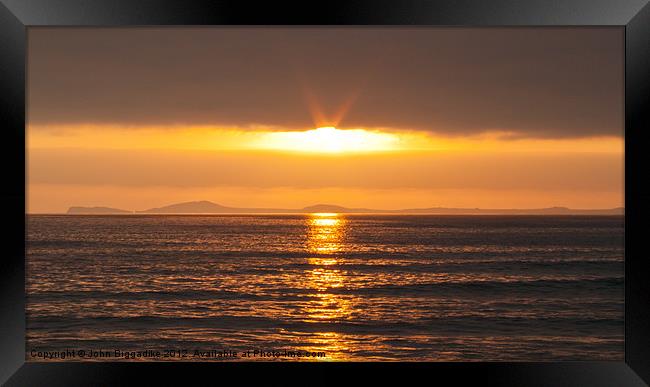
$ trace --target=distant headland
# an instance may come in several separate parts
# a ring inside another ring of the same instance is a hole
[[[564,207],[554,207],[534,209],[496,209],[435,207],[391,210],[384,210],[364,208],[351,208],[328,204],[318,204],[298,209],[258,208],[248,208],[228,207],[208,201],[193,201],[173,204],[166,206],[139,211],[132,211],[107,207],[87,207],[75,206],[68,209],[67,213],[72,215],[93,214],[101,215],[106,214],[246,214],[260,214],[283,213],[295,214],[318,213],[346,213],[369,214],[419,214],[442,215],[624,215],[624,208],[620,207],[608,209],[572,209]]]
[[[129,214],[134,212],[130,211],[106,207],[89,207],[73,206],[68,209],[67,214]]]

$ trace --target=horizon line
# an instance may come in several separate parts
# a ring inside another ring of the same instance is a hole
[[[530,208],[492,208],[470,207],[442,207],[444,206],[392,209],[381,209],[354,207],[353,208],[335,204],[328,204],[320,203],[299,208],[248,207],[231,207],[205,200],[174,203],[157,207],[153,207],[143,210],[127,210],[119,208],[106,206],[71,206],[65,211],[58,211],[30,212],[26,207],[25,212],[27,216],[31,214],[38,215],[82,215],[86,211],[105,211],[108,216],[112,212],[125,215],[136,214],[291,214],[334,213],[384,214],[388,213],[397,214],[424,214],[428,213],[433,214],[439,214],[438,211],[456,211],[458,215],[467,212],[472,213],[477,211],[485,212],[477,215],[487,215],[491,212],[497,214],[501,212],[553,211],[554,210],[561,211],[565,213],[572,212],[623,211],[624,214],[625,206],[602,208],[573,208],[562,206],[557,206]],[[181,208],[174,210],[170,208],[186,205],[196,205],[217,206],[221,208],[199,211],[189,209],[185,211]],[[166,208],[173,211],[165,212]],[[81,211],[76,213],[70,211]]]

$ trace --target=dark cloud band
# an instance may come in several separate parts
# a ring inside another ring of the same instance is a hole
[[[29,33],[28,114],[30,125],[80,123],[142,125],[266,125],[289,129],[305,129],[321,124],[337,124],[341,127],[382,127],[429,131],[450,135],[461,135],[493,130],[510,131],[524,137],[571,137],[623,135],[623,31],[619,28],[186,28],[73,29],[32,28]]]

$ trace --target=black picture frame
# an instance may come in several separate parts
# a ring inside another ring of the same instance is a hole
[[[236,377],[232,382],[246,385],[254,378],[261,378],[271,384],[341,383],[341,371],[355,371],[359,377],[386,382],[407,383],[406,378],[417,372],[425,383],[451,379],[456,384],[475,382],[500,385],[565,386],[613,386],[644,385],[650,381],[650,267],[644,248],[650,197],[644,166],[649,157],[650,103],[650,7],[647,0],[451,0],[437,1],[415,0],[359,0],[293,3],[289,2],[146,0],[0,0],[0,114],[2,146],[0,157],[3,173],[0,195],[2,206],[2,254],[0,260],[0,381],[11,386],[46,385],[120,385],[146,378],[148,384],[186,384],[204,378],[211,384],[220,382],[225,376]],[[39,363],[25,362],[25,155],[26,37],[28,28],[34,26],[79,26],[222,25],[405,25],[460,26],[619,26],[625,29],[625,362],[467,363],[156,363],[81,362]],[[297,371],[308,372],[298,378]]]

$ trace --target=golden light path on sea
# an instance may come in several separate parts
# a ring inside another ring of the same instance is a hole
[[[321,322],[336,321],[347,318],[354,310],[351,301],[340,294],[329,292],[330,289],[343,288],[346,284],[346,272],[336,267],[340,260],[334,255],[342,250],[347,225],[347,221],[337,213],[313,213],[307,220],[307,251],[318,256],[308,258],[308,263],[314,268],[307,272],[307,283],[312,292],[313,301],[309,303],[305,310],[308,321],[313,322]],[[324,351],[330,355],[324,360],[346,360],[349,347],[342,335],[336,332],[318,332],[311,340],[310,350]]]

